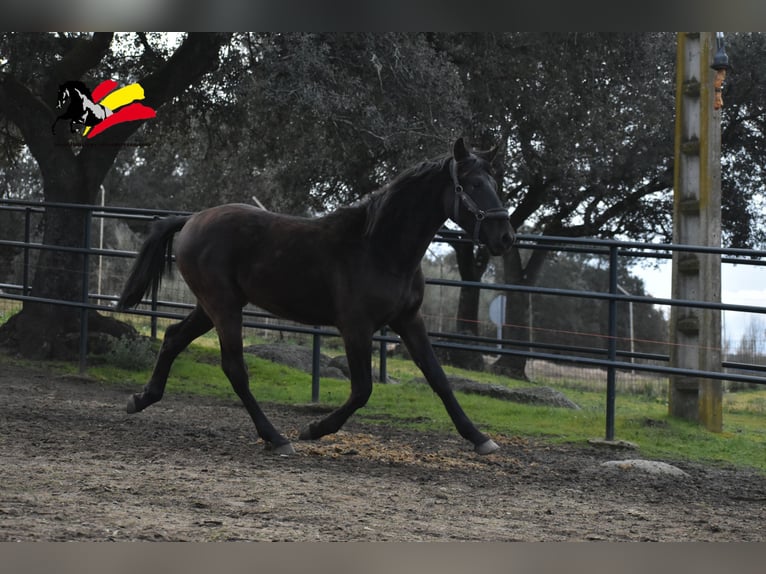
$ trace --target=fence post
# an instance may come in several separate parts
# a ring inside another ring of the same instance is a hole
[[[30,207],[26,207],[25,210],[24,248],[23,261],[23,287],[22,292],[24,296],[28,296],[30,292],[29,281],[29,269],[30,265],[29,254],[29,245],[31,241],[31,215],[32,211]]]
[[[387,327],[383,326],[380,332],[381,336],[379,356],[379,379],[381,383],[387,382],[387,365],[386,346],[386,342],[383,338],[387,335]]]
[[[711,32],[692,33],[680,32],[678,36],[676,103],[673,241],[679,244],[721,247],[721,113],[714,105],[714,73],[711,67],[714,38]],[[721,312],[717,309],[683,309],[673,305],[670,317],[671,340],[670,363],[671,367],[710,371],[721,371]],[[669,414],[699,423],[711,431],[722,432],[722,382],[694,376],[671,375],[669,387]],[[716,253],[692,253],[675,251],[673,255],[672,298],[721,303],[721,256]]]
[[[319,402],[320,380],[319,372],[320,370],[320,360],[321,340],[321,336],[318,331],[319,327],[316,326],[317,331],[314,332],[313,337],[312,360],[312,395],[311,399],[313,403]]]
[[[89,280],[89,254],[91,238],[92,210],[86,208],[83,248],[84,248],[83,257],[81,299],[82,305],[80,313],[80,324],[79,373],[84,374],[86,369],[88,340],[88,318]]]
[[[606,419],[606,441],[614,440],[616,384],[617,333],[616,299],[618,278],[617,268],[618,262],[617,256],[618,252],[616,245],[612,245],[610,249],[609,270],[609,293],[613,296],[609,299],[608,310],[608,359],[610,363],[607,369]]]

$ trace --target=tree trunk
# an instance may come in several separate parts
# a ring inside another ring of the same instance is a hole
[[[481,289],[474,287],[462,286],[460,290],[456,320],[456,331],[460,334],[471,335],[475,336],[479,334],[479,308]],[[456,252],[456,257],[461,280],[466,281],[480,281],[486,270],[489,262],[489,254],[485,247],[474,248],[474,245],[467,243],[457,243],[453,245]],[[446,359],[451,365],[470,370],[480,371],[484,370],[484,363],[482,355],[474,351],[451,349]]]
[[[507,296],[506,311],[503,332],[503,338],[508,340],[523,343],[519,346],[515,345],[511,348],[516,350],[527,351],[531,349],[522,344],[532,341],[529,311],[529,294],[520,292],[508,292]],[[549,252],[545,250],[534,250],[525,265],[518,248],[514,248],[504,256],[504,283],[511,285],[523,285],[530,286],[536,284],[542,265]],[[506,376],[521,380],[529,380],[526,373],[527,357],[516,355],[502,355],[492,367],[492,371]]]
[[[84,289],[88,287],[89,270],[84,253],[57,250],[58,247],[81,249],[90,246],[85,243],[88,218],[86,209],[47,206],[43,217],[44,231],[42,244],[54,248],[41,250],[33,275],[30,295],[37,298],[68,302],[83,302]],[[25,301],[21,312],[8,321],[0,331],[0,342],[16,349],[25,357],[37,359],[76,359],[78,346],[72,339],[79,336],[84,311],[80,308],[35,301]],[[137,333],[131,326],[89,311],[89,331],[97,331],[117,337],[125,335],[133,336]],[[67,180],[67,186],[84,185],[82,177],[74,176]],[[77,191],[64,191],[64,196],[74,198]],[[46,186],[63,185],[59,183],[45,182]],[[58,196],[61,191],[49,195]]]
[[[26,301],[17,325],[19,352],[26,357],[43,358],[55,356],[54,348],[56,341],[61,341],[65,333],[78,331],[80,323],[80,310],[74,307],[66,307],[31,301]],[[31,296],[66,301],[82,301],[83,269],[84,258],[83,254],[46,250],[40,252],[32,283]],[[85,217],[85,211],[70,209],[47,208],[44,217],[44,230],[43,245],[83,248]]]
[[[52,135],[50,126],[58,113],[47,103],[55,96],[57,85],[64,81],[77,79],[96,66],[107,55],[112,39],[112,34],[95,34],[92,38],[75,41],[72,49],[64,54],[42,82],[45,97],[41,98],[14,76],[0,74],[0,102],[9,118],[18,126],[43,175],[45,201],[75,204],[92,204],[107,173],[113,164],[119,150],[138,129],[141,122],[129,122],[113,127],[81,148],[70,146],[68,130],[62,125]],[[81,317],[87,316],[91,327],[115,335],[135,333],[132,327],[94,313],[85,314],[80,308],[26,300],[22,311],[0,328],[0,344],[11,345],[25,356],[33,358],[60,358],[63,346],[71,350],[71,335],[79,336]],[[157,108],[175,97],[217,64],[219,47],[228,39],[229,34],[190,34],[172,56],[139,81],[146,91],[145,104]],[[82,302],[88,279],[84,253],[47,250],[41,251],[34,273],[31,296],[61,301]],[[44,216],[44,244],[64,248],[84,248],[87,217],[85,209],[48,207]]]
[[[526,342],[530,341],[528,305],[528,297],[526,293],[512,292],[507,292],[505,315],[503,329],[503,339],[513,341]],[[527,357],[515,355],[502,355],[491,368],[495,372],[518,380],[528,380],[525,370],[527,361]],[[504,256],[504,283],[511,285],[524,284],[524,270],[518,248],[514,248]],[[513,346],[512,349],[528,351],[528,347],[521,347]]]

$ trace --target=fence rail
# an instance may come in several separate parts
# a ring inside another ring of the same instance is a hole
[[[723,360],[720,371],[702,371],[669,367],[669,355],[617,349],[618,303],[632,303],[766,314],[766,307],[630,295],[618,292],[617,273],[620,257],[667,259],[675,252],[718,253],[723,264],[766,265],[766,252],[742,249],[704,248],[692,246],[530,235],[519,235],[518,248],[586,253],[608,258],[609,286],[605,292],[427,278],[427,284],[453,288],[468,287],[505,293],[525,293],[558,297],[601,300],[608,304],[608,330],[602,337],[607,341],[607,348],[565,345],[527,340],[500,339],[446,331],[430,331],[435,347],[495,355],[509,355],[604,369],[606,385],[606,438],[613,439],[616,386],[616,372],[635,371],[665,375],[677,375],[766,385],[766,366]],[[87,366],[87,311],[115,312],[116,295],[93,293],[89,287],[93,261],[105,258],[124,260],[126,266],[136,254],[134,250],[110,248],[93,244],[91,228],[96,221],[116,220],[135,223],[184,212],[69,204],[40,203],[16,200],[0,200],[0,213],[17,214],[24,222],[16,226],[21,236],[7,237],[0,230],[0,249],[20,251],[22,262],[21,282],[0,282],[0,298],[24,302],[31,301],[77,308],[82,312],[82,328],[80,340],[80,366],[83,371]],[[82,253],[84,284],[80,301],[66,301],[40,298],[31,293],[32,253],[42,250]],[[41,216],[47,208],[79,209],[85,212],[84,244],[80,247],[44,245],[33,240],[32,218]],[[317,401],[319,394],[319,356],[322,338],[339,336],[333,328],[289,324],[264,311],[246,307],[243,327],[311,335],[314,360],[312,379],[312,400]],[[133,310],[133,314],[150,317],[152,336],[157,336],[157,319],[182,319],[194,305],[186,302],[161,299],[156,291],[143,307]],[[380,378],[386,380],[386,344],[399,341],[384,330],[374,338],[380,343]],[[457,232],[444,229],[435,237],[436,242],[471,241]],[[724,372],[728,368],[739,372]]]

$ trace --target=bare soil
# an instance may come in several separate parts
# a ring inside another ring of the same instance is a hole
[[[601,467],[602,461],[637,457],[636,452],[606,451],[585,445],[552,446],[523,438],[494,436],[503,449],[495,454],[481,458],[455,433],[425,433],[367,424],[352,419],[340,434],[314,442],[296,442],[296,456],[280,456],[264,450],[244,409],[235,401],[192,398],[168,392],[164,400],[136,416],[124,413],[127,396],[138,389],[5,366],[0,370],[0,541],[158,541],[177,540],[192,541],[418,541],[422,540],[505,541],[605,540],[616,541],[766,541],[766,476],[752,471],[667,460],[690,475],[682,478]],[[266,413],[289,436],[296,437],[301,427],[323,414],[314,406],[296,407],[265,404]]]

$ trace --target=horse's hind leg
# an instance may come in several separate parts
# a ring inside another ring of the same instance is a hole
[[[243,354],[242,331],[242,319],[241,310],[236,316],[227,313],[222,317],[216,317],[216,322],[220,342],[222,367],[234,390],[243,403],[255,425],[257,431],[271,449],[278,454],[293,454],[294,450],[289,440],[279,433],[264,414],[250,391],[248,374]]]
[[[184,320],[168,327],[151,377],[141,393],[135,394],[128,400],[127,413],[134,413],[139,412],[162,398],[171,366],[176,357],[194,340],[208,331],[213,327],[213,323],[203,309],[198,305]]]
[[[348,361],[351,378],[351,394],[345,403],[322,420],[310,424],[300,433],[300,440],[315,440],[325,435],[337,432],[352,414],[366,404],[372,392],[372,369],[371,365],[372,335],[342,332]]]

